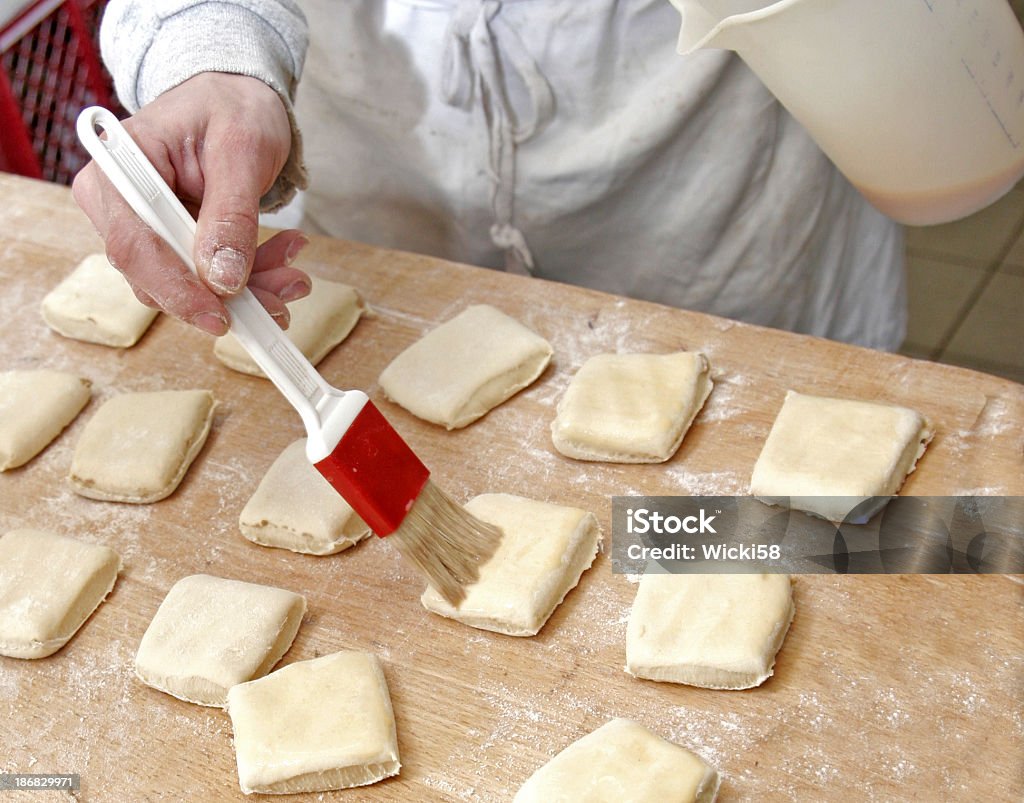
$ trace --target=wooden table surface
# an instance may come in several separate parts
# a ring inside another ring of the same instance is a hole
[[[423,584],[386,543],[374,538],[340,555],[319,558],[253,546],[237,532],[238,513],[282,447],[303,434],[299,420],[267,382],[230,371],[212,357],[212,340],[162,315],[136,347],[122,351],[65,339],[47,329],[38,312],[41,298],[100,241],[65,189],[0,173],[0,369],[47,367],[78,372],[94,382],[94,398],[80,417],[36,460],[0,476],[0,531],[35,526],[114,547],[125,565],[113,593],[62,651],[37,662],[0,658],[0,772],[80,773],[82,800],[240,800],[229,718],[224,712],[182,702],[142,685],[132,673],[135,649],[159,602],[178,578],[200,572],[290,588],[306,595],[310,609],[284,664],[347,648],[369,649],[382,658],[396,713],[402,768],[400,776],[371,787],[297,798],[350,801],[509,800],[524,780],[555,753],[613,716],[631,717],[706,758],[723,776],[720,800],[1021,800],[1024,794],[1024,582],[1009,576],[799,576],[794,584],[797,613],[771,679],[760,688],[737,693],[634,680],[623,671],[625,628],[636,586],[602,554],[536,638],[519,639],[478,631],[424,612],[417,600]],[[499,490],[593,510],[610,542],[611,495],[745,494],[752,467],[786,389],[895,402],[918,409],[934,422],[938,435],[902,492],[920,495],[1024,495],[1024,387],[995,377],[554,284],[316,237],[299,262],[311,272],[356,286],[374,310],[319,366],[332,385],[365,388],[456,499]],[[704,350],[717,376],[715,389],[678,453],[664,465],[592,465],[564,458],[551,447],[548,426],[570,376],[588,356],[605,351]],[[536,383],[465,430],[448,433],[385,401],[375,380],[397,352],[470,303],[497,305],[551,341],[554,363]],[[211,437],[176,494],[145,507],[99,502],[75,496],[65,479],[75,441],[102,401],[119,391],[209,387],[220,402]],[[37,802],[60,795],[34,792],[3,795]]]

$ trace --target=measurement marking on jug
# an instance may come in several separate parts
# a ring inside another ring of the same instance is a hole
[[[989,95],[979,81],[971,67],[964,58],[961,58],[961,62],[968,75],[996,121],[1010,145],[1016,150],[1020,146],[1020,142],[1013,136],[1007,127],[1002,118],[994,106]],[[1018,99],[1018,104],[1024,97],[1024,92],[1022,92]]]

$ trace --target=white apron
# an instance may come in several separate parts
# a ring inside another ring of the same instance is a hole
[[[704,51],[684,58],[674,52],[680,17],[666,0],[312,0],[303,3],[312,38],[296,106],[312,185],[302,198],[305,226],[314,231],[490,267],[499,267],[736,319],[888,349],[897,348],[904,335],[905,309],[900,229],[864,202],[739,59],[725,51]]]

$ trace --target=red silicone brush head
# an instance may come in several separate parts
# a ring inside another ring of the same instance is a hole
[[[456,607],[465,597],[465,588],[478,580],[480,566],[492,557],[501,541],[501,530],[470,515],[429,480],[429,472],[372,403],[367,401],[330,455],[314,465],[378,536],[394,535],[389,539],[443,597]]]
[[[378,536],[387,536],[400,527],[429,478],[429,471],[374,405],[367,401],[329,456],[314,465]]]

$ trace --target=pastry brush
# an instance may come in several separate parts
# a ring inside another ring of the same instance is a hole
[[[465,598],[465,587],[478,580],[479,566],[492,556],[502,536],[498,529],[473,517],[432,482],[429,471],[365,394],[357,390],[342,391],[330,386],[286,335],[247,288],[223,300],[231,316],[230,330],[299,414],[307,431],[307,458],[378,536],[386,537],[425,575],[431,585],[455,606]],[[197,273],[193,257],[196,223],[114,115],[105,109],[91,106],[79,114],[77,134],[93,159],[140,218],[168,243],[191,271]]]

